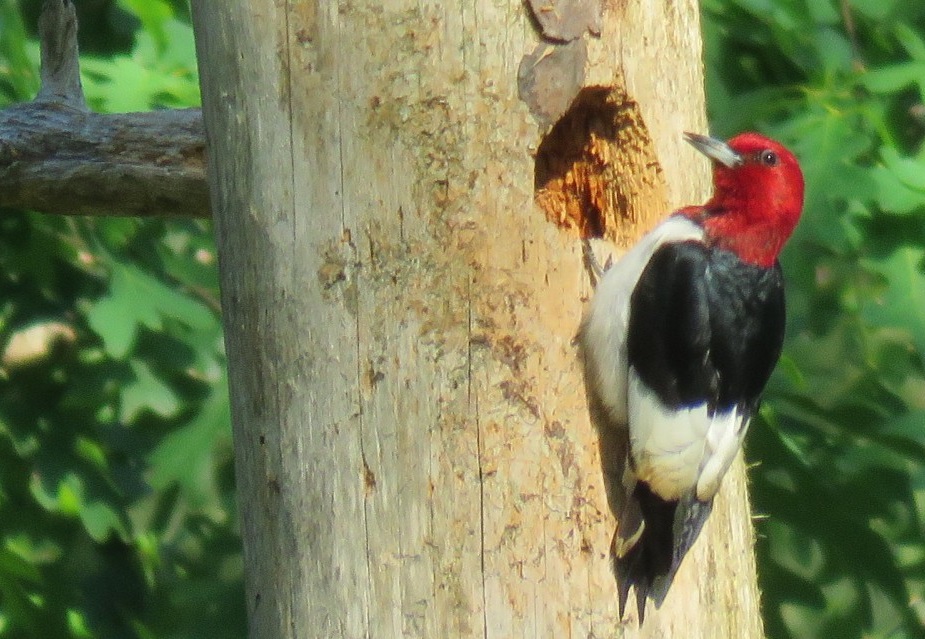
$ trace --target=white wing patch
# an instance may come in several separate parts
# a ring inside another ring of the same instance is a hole
[[[699,240],[703,238],[703,229],[683,216],[672,216],[662,222],[646,235],[605,273],[597,288],[580,332],[588,373],[588,379],[611,420],[616,424],[625,425],[629,416],[627,404],[628,364],[626,337],[629,318],[630,297],[643,270],[654,252],[663,244],[670,241]]]
[[[665,407],[655,394],[642,383],[634,369],[629,368],[628,399],[631,454],[638,478],[646,482],[657,495],[666,500],[680,499],[682,495],[695,489],[696,498],[704,502],[714,496],[724,475],[737,454],[747,429],[748,418],[736,408],[710,415],[705,402],[678,410]]]
[[[718,414],[714,418],[708,431],[703,464],[699,474],[696,489],[696,497],[702,501],[712,498],[718,490],[722,479],[732,463],[741,447],[750,421],[750,417],[741,413],[737,406],[725,414],[726,418],[722,420],[717,420]]]

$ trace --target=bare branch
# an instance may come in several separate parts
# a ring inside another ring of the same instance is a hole
[[[86,108],[79,72],[76,10],[71,0],[46,0],[39,21],[39,33],[41,48],[41,86],[36,101],[48,101],[65,103],[78,108]]]
[[[13,106],[0,113],[0,205],[57,214],[112,215],[164,215],[209,216],[209,206],[204,161],[204,138],[201,111],[197,109],[106,115],[88,112],[63,104],[37,101]]]
[[[210,214],[205,168],[205,136],[200,109],[192,109],[106,115],[87,111],[79,78],[76,14],[71,0],[46,0],[39,25],[42,63],[42,86],[34,102],[18,104],[0,112],[0,206],[23,208],[54,214],[117,215],[160,215],[205,217]]]

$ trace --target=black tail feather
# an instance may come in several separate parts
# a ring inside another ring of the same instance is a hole
[[[639,624],[644,620],[645,605],[649,584],[646,578],[645,571],[640,569],[640,562],[642,558],[642,543],[637,543],[622,557],[618,557],[612,552],[613,565],[618,589],[618,604],[620,620],[623,618],[628,600],[630,588],[634,587],[635,591]]]
[[[615,550],[615,544],[612,543],[611,550],[611,557],[613,564],[613,568],[616,579],[618,592],[618,604],[620,620],[624,617],[625,610],[629,595],[629,591],[632,584],[630,577],[632,570],[633,557],[628,556],[624,557],[617,557]],[[630,555],[635,555],[631,550]],[[614,538],[616,541],[616,533]]]
[[[683,559],[686,555],[698,537],[712,509],[713,502],[712,498],[704,502],[689,495],[682,498],[677,504],[674,520],[673,531],[673,545],[671,566],[666,574],[655,578],[650,588],[649,596],[653,599],[656,607],[660,607],[665,598]]]
[[[644,482],[638,482],[631,498],[638,500],[644,521],[644,529],[637,542],[620,556],[612,552],[618,591],[619,615],[623,618],[631,586],[635,589],[639,621],[643,623],[646,601],[651,598],[657,609],[661,606],[683,559],[698,536],[712,508],[712,499],[704,503],[691,496],[686,496],[678,501],[666,501],[654,494]]]

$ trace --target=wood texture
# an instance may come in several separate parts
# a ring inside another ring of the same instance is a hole
[[[591,424],[574,340],[590,288],[576,231],[557,227],[534,202],[534,156],[544,136],[517,95],[518,64],[539,39],[521,1],[467,0],[449,3],[413,0],[193,2],[220,256],[251,633],[252,638],[333,637],[682,637],[694,639],[760,638],[750,525],[740,465],[721,493],[716,512],[661,611],[650,611],[644,627],[616,619],[615,587],[607,556],[614,520],[607,506],[597,436]],[[622,87],[637,104],[662,176],[668,208],[705,198],[708,166],[682,143],[682,130],[705,131],[697,4],[631,0],[605,5],[602,38],[590,41],[589,84]],[[656,222],[657,208],[640,202],[615,236],[624,244]]]
[[[205,176],[204,135],[201,112],[194,109],[108,115],[97,114],[59,102],[37,101],[15,105],[0,112],[0,206],[28,209],[46,213],[72,215],[209,216],[208,187]]]
[[[70,0],[45,0],[39,26],[42,65],[40,90],[34,102],[17,104],[0,111],[0,206],[35,210],[43,213],[98,215],[164,215],[205,216],[209,214],[208,189],[205,178],[204,133],[201,110],[193,109],[107,115],[87,111],[79,78],[76,12]]]

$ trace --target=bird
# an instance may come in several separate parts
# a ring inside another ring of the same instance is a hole
[[[802,215],[805,182],[797,157],[780,143],[752,131],[724,140],[686,132],[683,138],[712,162],[713,194],[703,205],[682,207],[663,220],[615,263],[604,270],[589,254],[598,282],[578,334],[584,364],[586,384],[601,424],[621,441],[622,470],[616,480],[617,527],[609,550],[616,578],[620,619],[624,616],[631,586],[635,591],[639,623],[643,623],[647,598],[660,608],[681,564],[709,516],[722,479],[740,449],[751,419],[759,408],[761,394],[780,356],[785,332],[784,282],[778,257]]]

